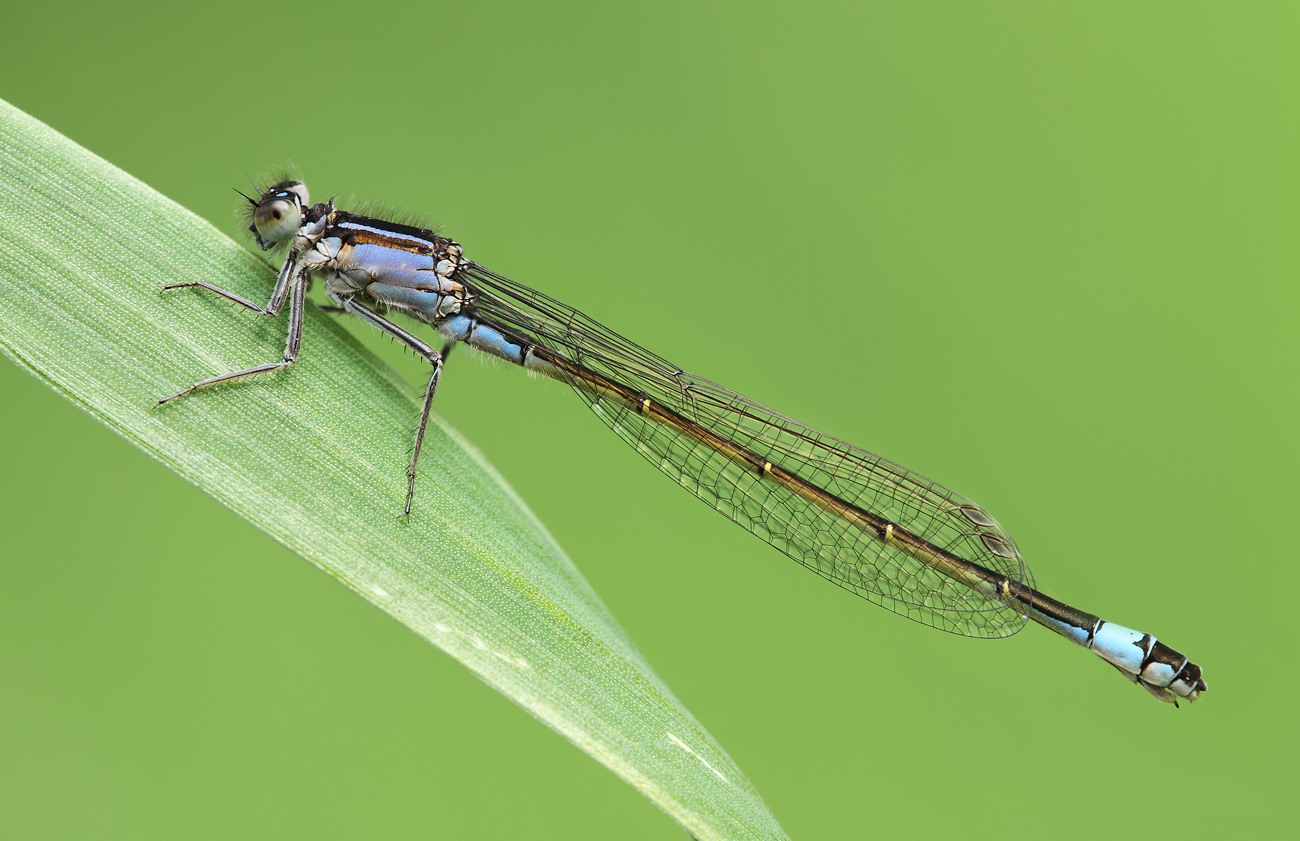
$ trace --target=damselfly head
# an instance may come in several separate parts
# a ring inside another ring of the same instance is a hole
[[[292,238],[300,228],[305,210],[309,204],[309,195],[304,183],[294,180],[286,180],[278,183],[264,191],[258,200],[249,200],[253,206],[249,231],[256,236],[258,246],[264,251]]]

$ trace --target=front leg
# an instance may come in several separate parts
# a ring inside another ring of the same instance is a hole
[[[195,282],[167,286],[166,289],[194,286],[209,290],[259,313],[272,317],[278,314],[288,296],[290,300],[290,322],[285,351],[282,361],[260,365],[197,382],[188,388],[157,401],[158,406],[206,387],[257,374],[278,370],[289,366],[296,360],[300,352],[305,310],[307,275],[306,269],[296,270],[297,263],[296,256],[291,256],[282,268],[275,290],[267,307],[262,308],[240,297],[205,283]]]
[[[295,275],[301,274],[298,270],[298,254],[292,251],[280,269],[271,298],[266,307],[261,307],[235,294],[204,282],[189,282],[165,285],[161,291],[183,288],[196,287],[210,291],[259,314],[273,317],[278,315],[287,297],[290,285],[295,281]]]

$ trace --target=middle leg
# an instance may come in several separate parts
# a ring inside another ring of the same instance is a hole
[[[408,486],[403,516],[409,516],[413,501],[418,461],[423,444],[432,404],[446,356],[455,342],[449,341],[440,353],[427,343],[380,315],[372,309],[349,298],[338,298],[338,303],[343,310],[363,320],[397,339],[431,364],[432,370],[426,387],[417,431],[407,472]]]

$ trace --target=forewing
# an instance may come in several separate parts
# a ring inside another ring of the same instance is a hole
[[[1033,579],[1011,540],[996,521],[969,499],[883,458],[819,432],[724,387],[681,370],[561,302],[471,263],[463,279],[477,297],[474,304],[484,319],[502,326],[639,396],[635,401],[572,376],[569,384],[608,426],[665,474],[706,503],[819,575],[889,610],[938,629],[974,637],[1003,637],[1019,631],[1027,619],[1000,601],[943,574],[856,521],[842,516],[764,475],[764,461],[848,503],[902,527],[931,544],[1028,587]],[[637,408],[646,398],[754,456],[741,457],[710,444],[711,436],[692,435]]]

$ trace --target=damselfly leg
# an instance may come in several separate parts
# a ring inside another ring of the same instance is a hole
[[[261,307],[239,296],[206,283],[194,282],[164,286],[162,292],[180,288],[195,287],[205,289],[257,313],[270,317],[278,316],[288,296],[290,305],[290,324],[284,355],[281,361],[256,366],[200,381],[181,391],[158,400],[156,404],[161,405],[200,389],[254,375],[283,369],[293,364],[300,354],[305,309],[307,280],[305,271],[295,271],[289,260],[281,271],[275,289],[267,306]]]
[[[455,342],[448,342],[440,352],[407,331],[381,316],[373,310],[349,298],[335,298],[338,305],[347,312],[358,317],[400,341],[433,367],[425,389],[420,416],[407,473],[408,485],[403,516],[409,516],[413,501],[418,462],[424,441],[432,404],[445,359]]]

